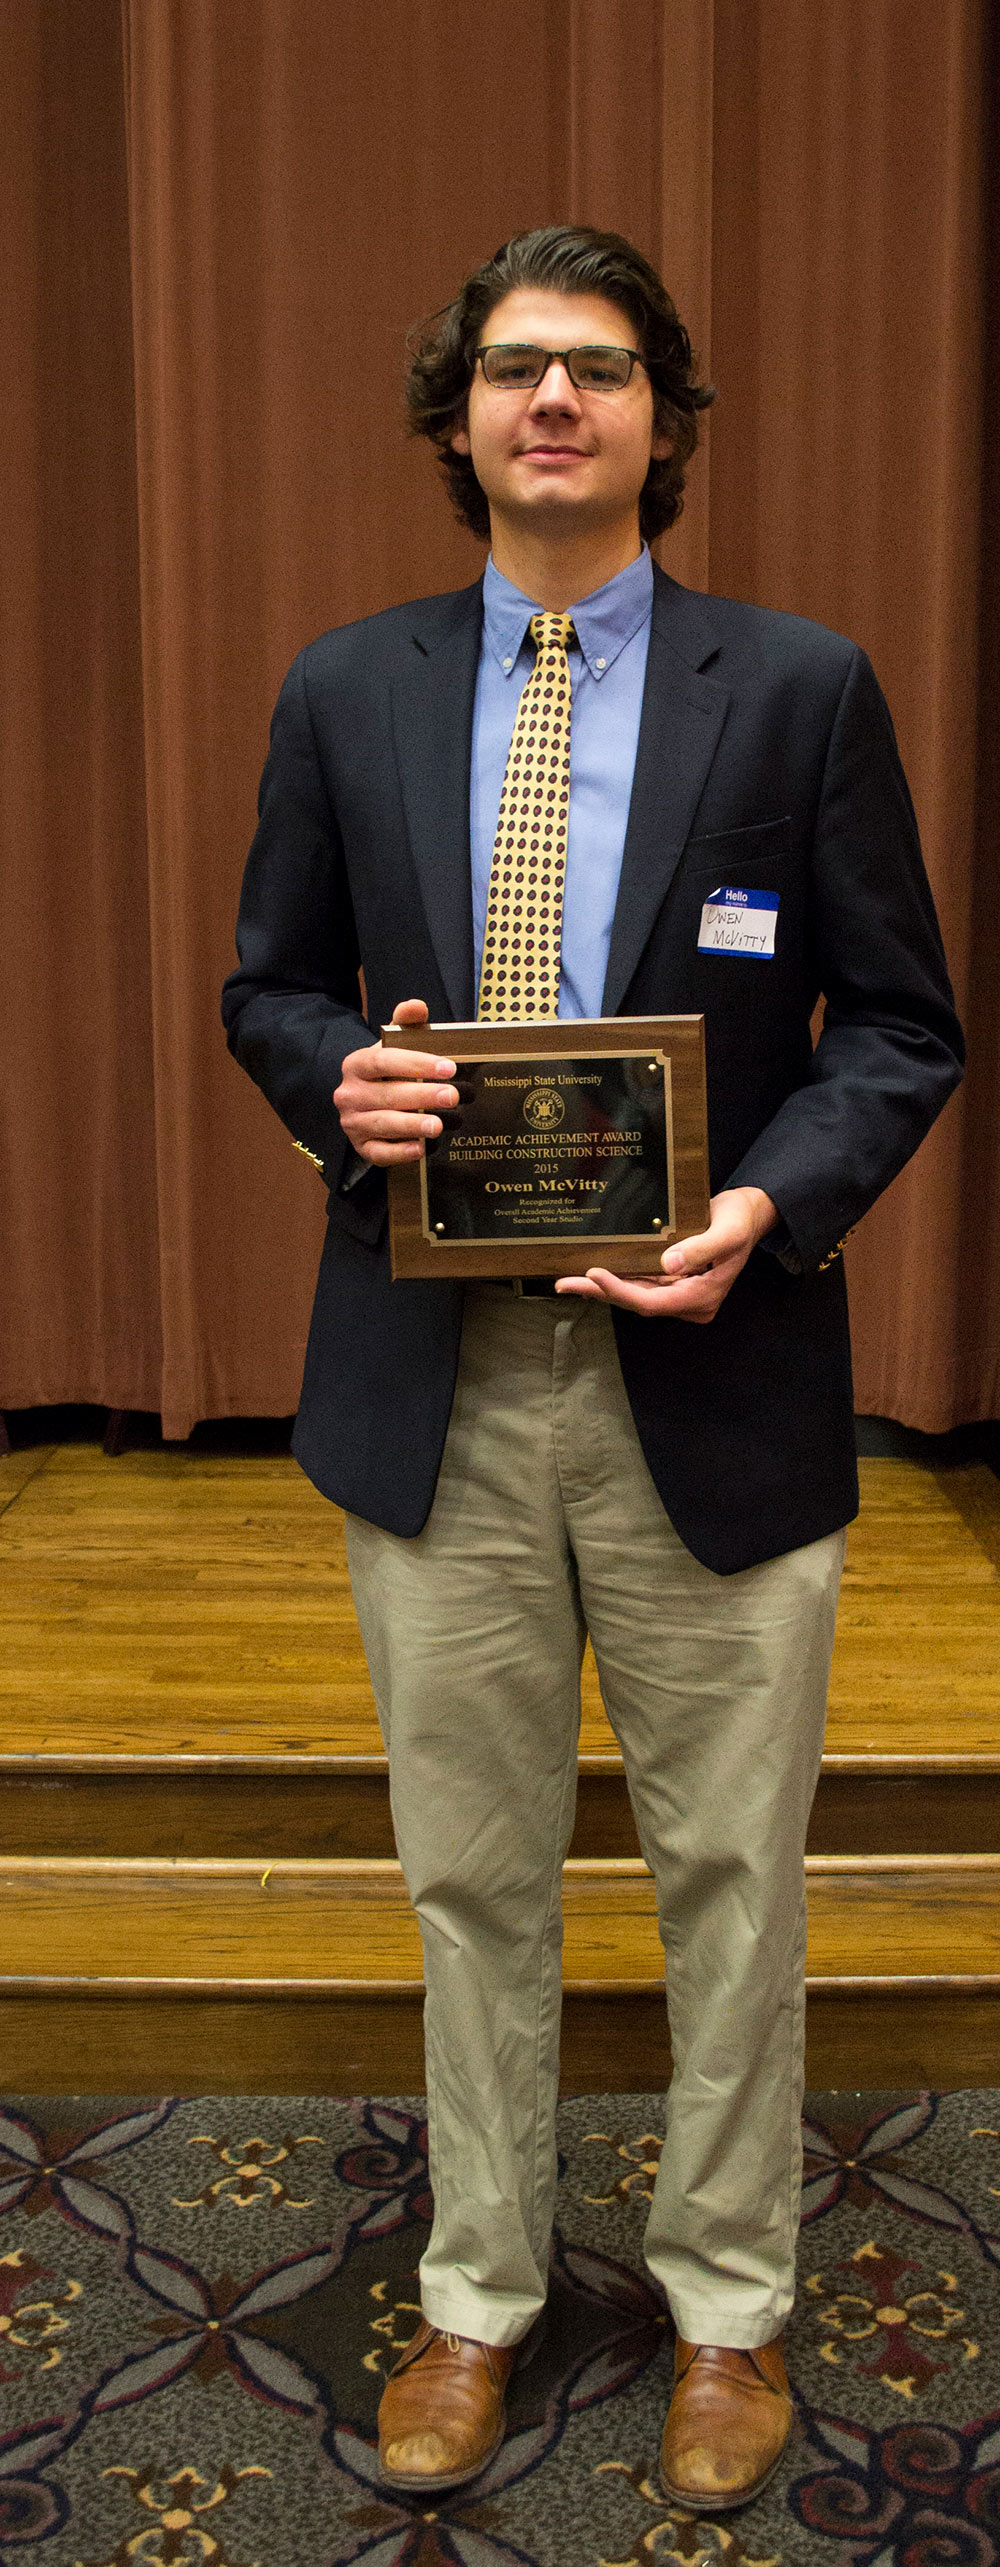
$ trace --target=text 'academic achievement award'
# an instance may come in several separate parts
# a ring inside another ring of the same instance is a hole
[[[709,1210],[703,1017],[694,1015],[654,1019],[622,1018],[382,1027],[386,1049],[426,1050],[456,1060],[459,1107],[442,1115],[441,1137],[427,1142],[423,1159],[389,1170],[390,1239],[393,1277],[481,1278],[582,1273],[591,1264],[633,1276],[657,1272],[665,1247],[708,1226]]]

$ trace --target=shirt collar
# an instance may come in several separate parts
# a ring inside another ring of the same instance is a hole
[[[573,606],[572,617],[581,653],[592,676],[599,681],[613,664],[620,652],[650,618],[653,593],[653,571],[648,547],[644,544],[640,555],[609,582]],[[538,605],[516,588],[496,567],[491,554],[485,568],[483,587],[485,640],[506,676],[512,675],[532,614],[540,611]]]

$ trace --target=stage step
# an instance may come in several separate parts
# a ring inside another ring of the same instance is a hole
[[[94,1447],[62,1446],[0,1459],[0,1894],[5,1930],[0,2011],[5,2086],[81,2092],[95,2083],[134,2090],[400,2091],[422,2085],[418,1941],[393,1853],[385,1762],[347,1584],[341,1520],[286,1458],[158,1450],[107,1457]],[[810,1836],[809,2076],[814,2084],[995,2083],[1000,2072],[997,1900],[1000,1842],[1000,1486],[982,1465],[931,1473],[907,1462],[864,1462],[862,1517],[850,1535],[824,1764]],[[585,1669],[578,1819],[566,1881],[565,2083],[579,2089],[662,2085],[669,2069],[650,1881],[638,1857],[620,1762],[589,1657]]]
[[[218,1858],[389,1859],[395,1855],[385,1759],[380,1755],[282,1760],[7,1757],[0,1760],[0,1849],[9,1854],[167,1857],[184,1847]],[[1000,1757],[841,1756],[826,1755],[809,1828],[809,1851],[818,1854],[1000,1853]],[[613,1750],[581,1753],[576,1823],[570,1852],[578,1859],[637,1856],[638,1842],[619,1757]]]
[[[396,1863],[278,1862],[261,1869],[244,1861],[12,1859],[0,1866],[0,2033],[6,2086],[16,2091],[81,2091],[100,2060],[102,2088],[125,2091],[397,2091],[421,2086],[421,1959],[418,1933]],[[992,2084],[1000,2068],[1000,1858],[812,1857],[807,1867],[809,1910],[807,2075],[815,2086],[884,2085],[889,2061],[894,2084]],[[642,1862],[606,1860],[565,1866],[563,2083],[579,2090],[655,2089],[667,2083],[669,2064],[653,1886]]]

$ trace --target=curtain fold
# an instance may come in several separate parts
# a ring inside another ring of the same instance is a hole
[[[47,7],[5,12],[7,90],[2,178],[6,316],[0,597],[6,720],[0,772],[2,949],[0,1172],[0,1405],[71,1400],[157,1406],[161,1349],[157,1271],[148,889],[139,635],[135,452],[119,22],[115,0],[93,0],[84,18],[70,0],[48,0]]]
[[[986,150],[992,81],[983,0],[845,0],[808,10],[781,0],[511,0],[501,19],[450,0],[148,0],[30,0],[8,19],[9,412],[5,529],[9,729],[2,774],[9,987],[0,1277],[0,1407],[81,1399],[160,1409],[169,1436],[210,1415],[286,1413],[295,1406],[322,1222],[322,1187],[224,1051],[217,1015],[270,711],[283,671],[301,643],[329,624],[477,576],[482,552],[452,521],[427,451],[406,441],[400,407],[406,331],[512,230],[563,217],[626,229],[661,265],[720,398],[663,563],[685,581],[818,616],[868,647],[896,718],[972,1049],[969,1085],[852,1244],[850,1268],[859,1405],[932,1429],[1000,1411],[1000,1200],[995,989],[1000,951],[997,804],[995,476],[982,410],[996,362],[988,249],[998,224]]]
[[[715,170],[739,171],[739,184],[716,184],[713,236],[714,363],[722,392],[714,417],[708,587],[807,614],[848,633],[868,650],[890,702],[912,791],[961,1011],[969,1010],[974,919],[986,913],[986,873],[996,868],[997,808],[976,810],[980,733],[992,710],[979,691],[984,355],[992,333],[985,300],[983,111],[991,72],[980,0],[950,0],[929,11],[857,2],[802,12],[779,0],[716,0]],[[848,1252],[857,1407],[931,1431],[997,1413],[1000,1402],[1000,1269],[966,1253],[967,1174],[971,1124],[986,1111],[995,1134],[1000,1101],[995,1045],[987,1065],[977,1024],[977,1066],[911,1164],[863,1223]],[[981,1174],[996,1206],[998,1160]],[[996,922],[987,932],[995,959],[1000,943]]]

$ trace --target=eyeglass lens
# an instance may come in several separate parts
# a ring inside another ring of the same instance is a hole
[[[537,388],[555,355],[564,363],[572,383],[578,390],[601,391],[623,388],[628,384],[636,358],[632,350],[598,346],[551,351],[524,344],[495,344],[479,352],[485,377],[490,386],[514,389]]]

